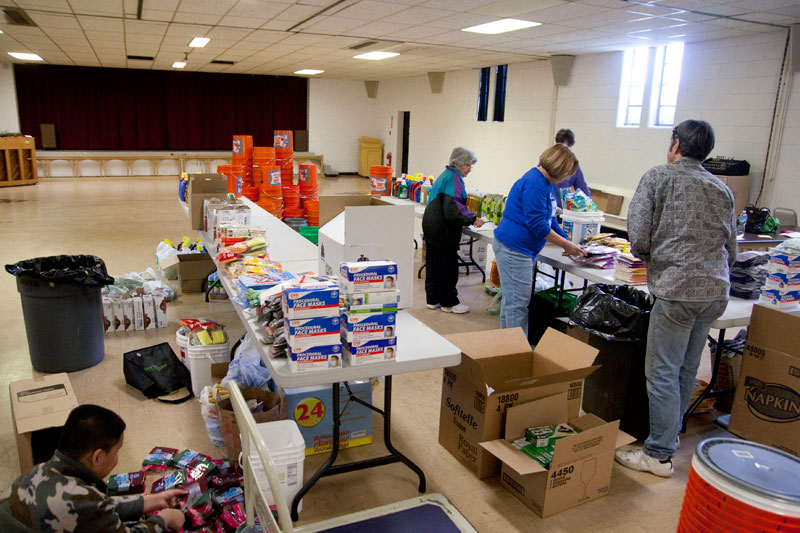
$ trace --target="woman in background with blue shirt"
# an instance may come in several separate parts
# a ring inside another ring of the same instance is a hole
[[[507,199],[502,219],[494,233],[493,245],[503,293],[500,316],[501,328],[521,327],[528,335],[528,310],[533,284],[533,270],[538,254],[547,242],[557,245],[564,249],[564,256],[586,255],[582,248],[569,241],[555,218],[556,203],[553,186],[577,172],[578,160],[569,148],[561,144],[557,144],[545,150],[540,156],[539,165],[531,169],[513,185]]]

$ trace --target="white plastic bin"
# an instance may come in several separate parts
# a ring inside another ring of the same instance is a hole
[[[224,344],[206,345],[188,345],[186,359],[191,376],[192,388],[194,395],[199,397],[203,387],[211,384],[211,363],[224,363],[229,361],[229,342]]]
[[[601,223],[604,222],[603,212],[598,211],[585,213],[581,212],[563,211],[561,214],[563,230],[567,233],[570,241],[578,245],[589,237],[599,234],[601,229]]]
[[[176,343],[179,349],[179,357],[185,366],[189,366],[187,357],[187,353],[189,344],[189,340],[188,335],[183,335],[176,331]]]
[[[256,424],[265,444],[271,455],[286,503],[291,508],[292,501],[303,485],[304,475],[305,441],[295,421],[291,420],[283,420]],[[250,445],[250,456],[255,478],[261,491],[265,496],[270,505],[274,505],[274,500],[272,496],[266,474],[251,438]],[[298,506],[298,513],[302,508],[302,500]]]

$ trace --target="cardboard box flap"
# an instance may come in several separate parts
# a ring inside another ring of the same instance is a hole
[[[561,393],[533,401],[510,407],[507,412],[505,438],[478,443],[486,450],[521,475],[547,471],[541,465],[513,446],[510,441],[517,439],[524,435],[525,428],[567,422],[567,393]]]
[[[538,377],[532,377],[518,378],[499,383],[495,386],[495,390],[502,391],[522,388],[534,386],[543,386],[561,383],[581,380],[599,368],[599,365],[589,367],[555,373]]]
[[[796,332],[798,315],[794,313],[789,313],[779,310],[769,308],[763,305],[758,304],[753,306],[747,342],[749,344],[756,344],[774,349],[783,353],[790,354],[795,353],[797,348],[797,336]]]
[[[9,385],[13,415],[15,421],[17,433],[22,434],[50,427],[63,426],[71,410],[79,404],[66,372],[31,379],[14,382]]]
[[[559,464],[571,463],[584,460],[591,456],[612,451],[616,448],[619,421],[605,422],[595,416],[592,424],[598,424],[585,429],[574,435],[556,441],[554,445],[553,462]],[[577,420],[570,420],[569,423],[574,427],[578,426]]]
[[[515,385],[520,376],[528,376],[530,371],[532,355],[529,350],[529,345],[520,327],[515,329],[495,330],[488,332],[475,332],[460,334],[446,335],[445,338],[457,346],[466,357],[462,358],[461,368],[467,372],[471,381],[477,384],[485,384],[498,391],[507,390]]]
[[[192,194],[211,193],[222,193],[222,197],[227,192],[227,179],[223,176],[219,174],[189,174],[189,186]]]
[[[344,208],[345,215],[344,242],[351,245],[383,243],[392,236],[386,234],[385,225],[397,229],[399,234],[413,234],[414,216],[414,205],[397,206],[378,202],[377,205],[373,204],[365,206],[348,206]],[[383,222],[379,225],[371,223],[377,216]],[[369,258],[373,260],[381,260],[387,258]]]
[[[534,349],[535,354],[532,375],[536,377],[558,373],[567,370],[583,369],[592,365],[600,350],[579,340],[550,328],[548,328]]]

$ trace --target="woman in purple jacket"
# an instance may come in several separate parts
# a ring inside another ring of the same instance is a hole
[[[533,282],[533,268],[538,254],[547,242],[558,245],[564,249],[564,254],[572,256],[585,255],[583,249],[569,241],[555,218],[556,203],[553,186],[573,174],[578,165],[578,160],[569,148],[561,144],[557,144],[545,150],[540,156],[538,166],[531,169],[513,185],[507,199],[502,219],[494,233],[493,247],[499,272],[503,294],[500,317],[501,328],[521,327],[528,335],[528,305],[530,301]]]
[[[584,192],[591,199],[591,193],[579,164],[574,174],[565,179],[554,186],[557,205],[560,209],[563,207],[561,203],[561,190],[567,188],[572,187],[575,191],[580,190]],[[566,146],[571,149],[575,143],[575,136],[573,130],[568,129],[561,129],[556,133],[555,142]]]

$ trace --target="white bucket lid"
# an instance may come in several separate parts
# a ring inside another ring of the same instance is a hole
[[[602,211],[584,212],[579,212],[564,210],[561,214],[561,218],[573,222],[591,223],[604,221],[604,214]]]
[[[797,481],[800,477],[800,459],[780,450],[762,444],[736,439],[717,438],[704,440],[699,445],[691,463],[697,474],[710,484],[722,492],[745,503],[780,515],[800,517],[800,485]]]

